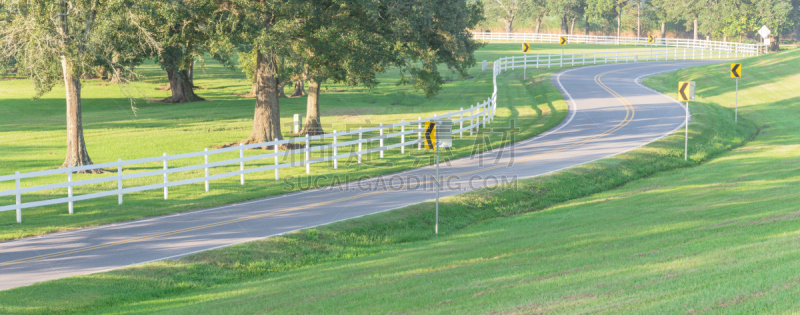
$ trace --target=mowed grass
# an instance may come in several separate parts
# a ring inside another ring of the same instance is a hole
[[[263,313],[476,313],[599,312],[666,313],[716,310],[720,305],[733,306],[733,311],[747,312],[746,303],[779,292],[795,290],[791,257],[783,261],[783,253],[763,255],[767,250],[797,244],[779,237],[792,237],[791,222],[763,226],[782,210],[787,219],[794,213],[768,198],[751,200],[774,209],[755,212],[744,200],[734,199],[739,208],[728,210],[729,198],[740,193],[720,184],[719,178],[734,179],[745,173],[755,177],[760,168],[730,158],[739,154],[748,154],[769,132],[763,132],[746,147],[729,152],[757,134],[757,126],[745,119],[734,125],[732,110],[723,106],[732,95],[730,81],[723,78],[728,64],[695,68],[650,80],[649,84],[670,93],[679,79],[694,79],[720,87],[716,90],[700,88],[698,101],[692,104],[690,161],[683,162],[683,134],[672,135],[640,149],[560,172],[516,183],[515,189],[485,190],[444,199],[441,208],[440,237],[432,235],[433,205],[428,203],[194,255],[178,261],[165,261],[99,274],[52,281],[0,292],[0,310],[19,313]],[[751,101],[762,96],[776,112],[792,108],[792,102],[779,96],[795,88],[796,74],[776,79],[770,70],[780,68],[790,74],[800,69],[796,66],[797,52],[745,60],[745,69],[768,67],[759,73],[746,72],[751,83],[741,85],[742,116],[748,119],[764,110]],[[787,268],[782,274],[751,278],[749,273],[770,273],[769,262],[757,260],[782,260]],[[784,82],[780,88],[762,92],[756,80]],[[725,163],[734,163],[741,171],[734,177]],[[750,193],[757,195],[761,186],[752,186]],[[775,174],[784,174],[787,169],[775,168]],[[773,113],[775,119],[784,119],[785,114]],[[793,300],[784,298],[783,310]],[[774,159],[763,166],[774,167]]]
[[[100,163],[198,151],[247,138],[252,128],[254,100],[235,96],[250,92],[250,85],[241,71],[231,72],[212,60],[206,60],[205,65],[197,64],[196,77],[197,93],[210,101],[181,104],[165,104],[146,100],[167,97],[169,91],[157,91],[157,87],[167,84],[165,75],[156,65],[148,64],[138,67],[142,77],[133,84],[120,87],[99,81],[86,81],[83,87],[83,123],[88,152],[95,163]],[[274,195],[311,187],[303,167],[280,170],[282,181],[275,181],[273,171],[246,175],[246,185],[240,186],[237,176],[211,182],[209,193],[204,192],[203,183],[170,188],[170,200],[163,200],[162,190],[125,194],[123,205],[118,205],[115,196],[76,202],[74,215],[69,215],[66,204],[23,209],[23,224],[16,224],[14,211],[0,212],[0,241],[215,206]],[[321,97],[322,121],[327,131],[338,131],[439,115],[471,106],[488,98],[492,91],[491,62],[499,57],[520,54],[520,44],[490,44],[476,53],[477,60],[490,60],[489,70],[482,71],[479,63],[471,70],[466,81],[448,70],[441,70],[448,80],[440,94],[432,99],[408,86],[395,85],[400,74],[394,69],[380,76],[382,84],[373,90],[325,83]],[[0,88],[0,175],[56,168],[63,162],[66,140],[63,88],[57,87],[38,101],[30,101],[34,89],[28,80],[2,80]],[[521,130],[516,141],[533,136],[557,125],[566,115],[566,103],[549,81],[549,75],[559,68],[527,71],[537,80],[526,86],[520,81],[521,71],[504,74],[499,79],[499,106],[493,128],[508,127],[512,118]],[[378,161],[378,153],[365,156],[365,163],[359,164],[353,159],[340,162],[339,170],[333,170],[332,165],[312,164],[312,175],[328,175],[319,185],[390,173],[430,164],[433,154],[408,147],[405,156],[397,148]],[[281,99],[281,113],[284,137],[291,137],[292,115],[305,115],[306,97]],[[462,157],[487,148],[473,146],[478,136],[465,136],[447,157]],[[22,195],[23,203],[67,196],[66,188]],[[74,195],[116,189],[116,181],[108,183],[75,187]],[[22,188],[65,181],[65,175],[21,180]],[[123,187],[129,187],[160,183],[161,175],[123,181]],[[123,168],[124,173],[161,169],[161,162]],[[202,170],[170,174],[170,181],[204,176]],[[618,46],[575,45],[576,51],[625,49]],[[170,168],[202,163],[203,157],[170,161]],[[558,44],[538,44],[533,47],[541,53],[557,53],[561,50]],[[484,133],[492,147],[502,144],[502,133]],[[209,162],[238,158],[237,152],[209,156]],[[238,165],[210,169],[211,175],[238,170]],[[116,175],[116,169],[105,175],[76,174],[74,180]],[[247,162],[247,168],[269,165],[272,159]],[[15,204],[14,196],[0,197],[0,205]],[[0,182],[0,190],[14,189],[14,181]],[[297,155],[283,158],[283,162],[303,159]],[[260,150],[247,150],[245,156],[265,153]],[[396,143],[400,139],[387,139],[386,144]],[[318,150],[311,158],[319,157],[322,152]],[[378,146],[377,141],[364,148]]]

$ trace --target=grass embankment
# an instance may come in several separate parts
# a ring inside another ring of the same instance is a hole
[[[157,87],[167,84],[163,72],[154,65],[144,65],[139,68],[143,78],[124,89],[98,81],[87,81],[83,88],[83,125],[89,153],[95,163],[159,156],[163,153],[174,154],[193,152],[247,138],[252,127],[253,100],[234,95],[249,92],[250,86],[241,72],[233,73],[212,61],[196,71],[197,93],[210,101],[184,104],[149,103],[138,99],[134,111],[127,95],[150,98],[168,97],[168,91],[157,91]],[[14,211],[0,212],[0,241],[72,229],[204,208],[286,193],[286,187],[308,187],[304,166],[281,170],[281,178],[292,177],[304,183],[291,186],[275,181],[273,171],[246,175],[246,185],[240,186],[237,176],[211,182],[209,193],[204,192],[203,183],[170,188],[170,200],[164,200],[159,190],[124,195],[124,205],[118,205],[115,196],[75,202],[75,214],[69,215],[65,204],[23,210],[23,224],[16,224]],[[432,116],[472,105],[489,97],[492,91],[491,62],[487,71],[481,71],[480,63],[470,70],[468,80],[459,80],[458,75],[442,70],[451,80],[436,98],[429,99],[411,87],[395,85],[398,75],[396,69],[380,76],[382,84],[373,90],[332,84],[322,85],[321,110],[326,130],[342,130]],[[38,101],[30,101],[33,90],[28,80],[0,80],[0,171],[2,175],[55,168],[61,165],[66,147],[63,88],[56,88]],[[554,68],[547,71],[527,71],[538,80],[526,88],[519,79],[522,72],[502,75],[499,80],[499,107],[493,128],[504,128],[512,118],[523,131],[515,140],[531,137],[558,124],[566,114],[566,104],[549,82],[549,74],[558,70]],[[333,170],[330,165],[312,164],[312,175],[328,175],[318,184],[390,173],[429,164],[432,156],[430,152],[407,148],[407,155],[400,155],[398,148],[379,161],[377,153],[366,156],[364,164],[341,160],[339,170]],[[305,97],[280,100],[284,136],[290,138],[292,115],[305,113]],[[491,44],[476,52],[476,59],[493,61],[500,57],[521,54],[518,44]],[[23,194],[24,202],[67,196],[66,189]],[[470,155],[476,137],[467,137],[457,141],[453,157]],[[74,188],[75,195],[116,188],[116,181],[103,184],[82,186]],[[24,180],[21,186],[26,187],[64,181],[63,175]],[[125,187],[159,183],[163,180],[161,175],[123,181]],[[623,48],[614,46],[572,45],[567,51],[592,51]],[[161,169],[160,162],[124,168],[125,173]],[[539,53],[557,53],[562,49],[556,44],[537,44],[532,47]],[[170,174],[170,181],[204,176],[200,171]],[[170,161],[170,168],[203,162],[200,158]],[[237,152],[211,156],[209,162],[238,158]],[[238,164],[209,170],[211,175],[238,170]],[[503,135],[486,133],[492,146],[498,146]],[[272,164],[272,159],[247,163],[247,168]],[[75,174],[75,180],[99,176],[114,176],[114,171],[106,175]],[[14,189],[14,181],[0,182],[0,190]],[[0,197],[0,205],[14,204],[14,196]],[[264,153],[259,150],[245,151],[248,156]],[[400,139],[388,139],[387,144],[396,143]],[[339,148],[340,155],[349,149]]]
[[[745,69],[767,67],[763,70],[749,70],[740,97],[743,117],[757,119],[763,110],[774,111],[769,118],[785,121],[784,133],[769,135],[775,123],[748,147],[724,153],[757,133],[756,126],[744,120],[734,126],[732,110],[718,106],[732,98],[731,82],[718,73],[726,73],[727,64],[701,67],[650,80],[658,88],[671,93],[679,78],[708,82],[698,88],[698,101],[692,104],[690,162],[683,162],[683,138],[680,133],[619,156],[517,183],[519,190],[479,191],[445,199],[441,206],[441,237],[432,237],[432,204],[427,203],[191,256],[178,262],[166,261],[100,274],[56,280],[0,293],[0,303],[8,311],[24,313],[73,312],[255,313],[416,312],[480,313],[494,311],[526,313],[545,311],[574,312],[687,312],[692,308],[700,311],[723,302],[745,302],[792,285],[792,260],[783,260],[786,272],[778,276],[766,276],[770,271],[758,259],[783,259],[778,255],[761,255],[767,247],[793,246],[790,223],[781,224],[778,231],[758,224],[791,217],[792,209],[771,201],[777,195],[754,200],[755,204],[774,208],[768,211],[751,211],[753,204],[736,196],[741,192],[719,183],[747,174],[757,184],[764,180],[753,165],[731,157],[740,154],[749,155],[762,139],[777,136],[782,142],[792,143],[786,136],[794,125],[780,113],[792,108],[792,101],[778,96],[797,88],[797,75],[775,78],[771,71],[779,69],[785,73],[798,72],[797,52],[744,61]],[[766,275],[760,278],[744,274],[730,280],[732,270],[744,268]],[[774,160],[761,162],[783,176],[787,170]],[[772,80],[774,89],[763,92],[758,84]],[[723,157],[705,165],[696,165],[722,153]],[[740,250],[758,251],[759,255],[746,255]],[[786,182],[786,188],[795,190],[796,182]],[[760,97],[764,105],[748,105]],[[747,192],[754,196],[765,186]],[[795,196],[782,199],[798,204]],[[761,285],[748,285],[746,278]],[[733,210],[719,205],[737,205]],[[767,235],[752,233],[767,229]],[[739,286],[724,286],[731,280]]]

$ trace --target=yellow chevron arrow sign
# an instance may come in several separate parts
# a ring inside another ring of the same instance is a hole
[[[694,100],[695,96],[695,82],[693,81],[681,81],[678,86],[679,92],[679,96],[681,101],[687,102],[691,100]]]
[[[566,45],[567,43],[567,37],[565,36],[560,36],[560,45]]]
[[[525,54],[526,53],[530,51],[530,44],[528,43],[523,43],[522,46],[522,50]]]
[[[424,148],[431,150],[436,150],[436,122],[430,121],[424,123],[424,128],[425,132],[424,137]]]
[[[731,78],[741,78],[741,68],[742,68],[740,63],[732,63],[730,72]]]

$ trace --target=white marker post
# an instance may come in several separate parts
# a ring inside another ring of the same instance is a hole
[[[435,143],[436,151],[436,191],[435,214],[435,234],[438,235],[439,208],[440,181],[439,168],[439,147],[438,142],[436,145]]]
[[[736,82],[735,99],[735,123],[738,123],[738,80],[740,79],[736,78]]]
[[[687,100],[686,104],[685,115],[685,161],[688,161],[688,135],[689,115],[689,103]]]

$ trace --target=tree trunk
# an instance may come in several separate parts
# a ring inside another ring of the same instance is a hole
[[[780,51],[780,34],[776,32],[777,33],[770,34],[769,37],[771,38],[770,43],[769,50],[772,51]]]
[[[282,139],[280,124],[280,114],[279,109],[277,64],[274,54],[270,52],[263,53],[261,50],[257,51],[256,80],[257,89],[254,119],[254,126],[250,136],[245,140],[245,144],[259,143]]]
[[[618,13],[617,20],[617,37],[620,37],[621,35],[621,9]]]
[[[193,69],[195,61],[193,57],[191,57],[187,67],[187,77],[189,84],[189,85],[192,89],[196,87],[194,84],[193,79]]]
[[[283,82],[279,84],[278,89],[279,94],[278,97],[281,98],[287,98],[287,97],[284,90],[285,86],[287,83],[288,82]]]
[[[696,18],[694,18],[693,34],[693,38],[694,40],[698,40],[698,19]]]
[[[570,24],[569,35],[573,35],[574,34],[574,30],[575,22],[576,18],[574,17],[573,17]]]
[[[307,94],[304,88],[304,82],[301,80],[299,80],[294,82],[294,92],[289,96],[292,97],[299,97]]]
[[[108,80],[108,71],[106,66],[101,66],[98,68],[98,72],[97,76],[102,80]]]
[[[799,41],[800,39],[800,23],[799,23],[795,25],[792,37],[794,39],[792,40]]]
[[[588,20],[589,19],[587,15],[585,18],[585,34],[583,35],[588,36],[589,34],[589,32],[590,24]]]
[[[250,97],[256,97],[258,89],[258,85],[255,81],[252,85],[250,95]]]
[[[61,167],[91,165],[93,164],[88,154],[83,134],[82,122],[81,99],[81,85],[80,78],[73,73],[73,65],[65,56],[61,56],[61,61],[65,85],[66,93],[67,143],[67,154],[64,162]],[[84,172],[87,173],[98,173],[103,172],[100,170]]]
[[[568,19],[566,16],[562,16],[561,19],[561,34],[566,35],[568,34]]]
[[[511,15],[504,19],[506,33],[511,33],[513,28],[513,23],[515,16],[513,15]]]
[[[542,18],[540,15],[538,18],[537,16],[536,23],[535,32],[537,35],[540,31],[540,27],[542,22]]]
[[[324,134],[320,119],[319,100],[320,90],[321,84],[313,79],[309,79],[309,85],[307,103],[307,113],[303,128],[299,134],[317,135]]]
[[[665,26],[666,22],[662,21],[661,24],[661,39],[662,44],[665,44],[666,29]]]
[[[169,81],[170,89],[172,93],[172,96],[161,100],[166,103],[180,103],[200,101],[206,101],[195,94],[189,79],[189,70],[181,70],[176,67],[167,67],[166,70]]]

